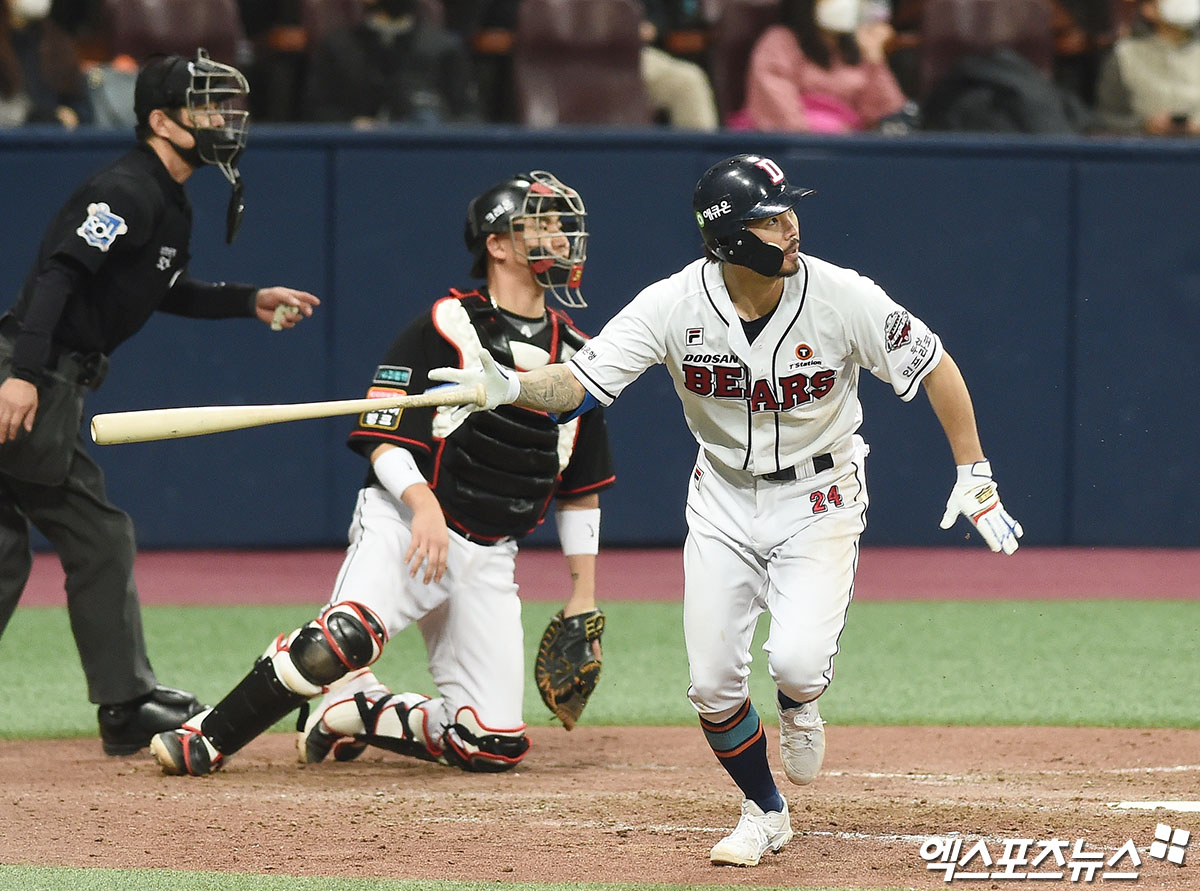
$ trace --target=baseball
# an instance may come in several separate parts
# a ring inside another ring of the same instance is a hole
[[[283,330],[283,321],[289,315],[298,315],[300,310],[296,307],[285,304],[280,304],[274,311],[273,319],[271,323],[271,330],[276,331]]]

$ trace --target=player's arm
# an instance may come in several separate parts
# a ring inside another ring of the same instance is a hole
[[[598,535],[600,520],[599,496],[595,492],[580,497],[559,500],[556,518],[560,541],[571,577],[572,591],[563,611],[567,617],[595,609],[595,566],[598,549]]]
[[[409,567],[409,576],[415,578],[423,565],[425,569],[424,582],[440,581],[446,569],[449,545],[449,536],[444,516],[439,503],[409,450],[390,443],[380,443],[371,453],[370,458],[375,476],[390,494],[405,504],[413,513],[411,525],[412,537],[403,562]]]
[[[587,394],[584,388],[565,364],[552,364],[531,371],[516,373],[519,388],[514,401],[516,405],[555,414],[566,414],[572,412],[582,404]]]
[[[1018,549],[1018,539],[1024,534],[1021,525],[1008,514],[1000,500],[989,462],[985,457],[979,439],[974,411],[968,389],[957,365],[948,353],[943,353],[941,360],[925,377],[922,382],[932,407],[948,439],[956,465],[957,477],[940,524],[942,529],[949,529],[961,513],[974,526],[992,551],[1010,554]]]
[[[947,437],[956,465],[965,465],[985,460],[978,433],[972,401],[966,384],[957,365],[948,353],[944,353],[941,362],[923,378],[923,385],[932,407]]]

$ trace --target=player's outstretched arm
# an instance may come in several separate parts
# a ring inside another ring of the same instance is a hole
[[[463,368],[444,367],[431,370],[428,376],[430,380],[450,382],[468,387],[483,384],[486,395],[484,404],[467,406],[469,410],[477,411],[493,409],[502,404],[514,403],[524,407],[560,414],[571,412],[582,404],[586,392],[565,365],[555,364],[526,372],[518,372],[498,367],[488,351],[481,351],[477,358],[478,366]]]
[[[957,478],[950,494],[940,527],[949,530],[960,514],[968,519],[993,552],[1013,553],[1018,547],[1018,539],[1024,534],[1021,525],[1008,514],[1000,501],[990,466],[980,444],[974,412],[968,389],[954,360],[947,352],[937,367],[926,376],[923,383],[931,404],[948,439],[957,468]]]

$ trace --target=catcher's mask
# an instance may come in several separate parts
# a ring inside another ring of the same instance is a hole
[[[525,259],[536,281],[566,307],[579,309],[587,306],[579,289],[586,256],[586,210],[582,199],[577,192],[546,171],[532,171],[518,174],[494,186],[471,201],[467,211],[464,240],[474,259],[471,275],[477,278],[487,277],[486,243],[488,234],[509,234],[518,255]]]
[[[745,222],[773,217],[784,213],[813,190],[789,185],[783,172],[773,160],[754,154],[739,154],[714,164],[699,180],[693,197],[693,207],[706,247],[720,260],[749,268],[763,276],[771,277],[778,274],[784,261],[784,252],[777,246],[765,243],[746,227]]]
[[[212,60],[204,48],[199,48],[195,60],[179,56],[157,56],[148,61],[140,71],[135,87],[135,113],[140,133],[144,133],[151,112],[157,108],[166,111],[178,125],[192,134],[196,144],[188,150],[171,143],[180,157],[192,166],[211,165],[218,167],[231,185],[233,190],[227,213],[227,242],[233,242],[244,210],[242,181],[237,166],[247,141],[249,119],[248,102],[249,87],[246,78],[235,67]],[[185,108],[188,114],[186,120],[179,112]]]

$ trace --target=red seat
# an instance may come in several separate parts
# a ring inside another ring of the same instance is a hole
[[[713,27],[710,48],[709,72],[719,112],[723,120],[743,107],[745,99],[746,74],[753,46],[764,30],[780,21],[780,0],[726,0],[721,5]]]
[[[198,47],[205,47],[213,60],[235,65],[238,45],[244,38],[237,0],[104,0],[104,15],[108,29],[112,56],[127,54],[140,62],[157,52],[194,57]]]
[[[565,124],[650,125],[654,119],[640,71],[641,42],[639,32],[642,10],[636,0],[522,0],[518,11],[513,50],[513,75],[518,121],[532,127],[550,127]]]
[[[1051,0],[926,0],[921,27],[921,87],[924,94],[963,57],[1004,47],[1018,52],[1050,77],[1053,73],[1054,49]]]

